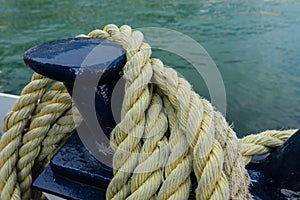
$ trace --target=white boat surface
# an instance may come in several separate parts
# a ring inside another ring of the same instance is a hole
[[[2,135],[2,122],[5,115],[10,111],[11,111],[13,105],[19,97],[20,96],[8,94],[2,93],[0,93],[0,116],[1,124],[0,135]]]

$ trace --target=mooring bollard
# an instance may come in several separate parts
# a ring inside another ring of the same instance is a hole
[[[126,58],[125,51],[118,45],[110,41],[101,39],[97,39],[76,38],[74,39],[66,39],[55,41],[45,43],[30,49],[24,54],[24,61],[28,65],[36,72],[49,78],[63,82],[74,101],[84,120],[77,130],[84,131],[83,136],[106,137],[109,139],[109,134],[116,124],[111,107],[111,98],[113,89],[120,78],[122,69],[126,62]],[[44,171],[35,181],[33,185],[36,188],[50,194],[69,199],[105,199],[105,190],[112,176],[112,168],[98,161],[94,156],[90,154],[91,151],[100,154],[96,149],[86,149],[76,133],[71,136],[71,137],[53,158],[49,166]],[[92,138],[80,138],[86,142],[91,142]],[[103,135],[92,132],[103,131]],[[99,128],[100,123],[101,131]]]
[[[65,39],[46,43],[32,48],[25,53],[24,58],[25,63],[31,67],[34,71],[47,77],[64,83],[69,93],[71,94],[76,106],[84,119],[81,125],[77,128],[77,132],[82,132],[85,134],[80,134],[74,133],[52,159],[50,164],[34,182],[33,187],[44,192],[63,198],[83,200],[84,199],[106,199],[105,195],[106,189],[113,175],[110,161],[112,155],[107,155],[99,151],[97,147],[88,149],[86,144],[93,143],[95,138],[104,138],[108,140],[110,133],[116,125],[115,117],[112,110],[112,95],[115,88],[122,75],[122,69],[126,62],[126,55],[124,50],[118,45],[110,41],[101,39],[75,38],[77,39]],[[300,164],[296,157],[300,154],[300,131],[298,131],[282,146],[271,152],[270,155],[259,158],[256,164],[252,163],[246,167],[252,180],[256,180],[250,186],[250,191],[254,198],[261,199],[279,199],[287,197],[293,197],[294,192],[300,188],[300,174],[299,172]],[[122,90],[118,90],[118,108],[115,112],[119,114],[122,100]],[[104,133],[99,135],[99,131]],[[99,123],[101,127],[99,130]]]
[[[100,39],[74,38],[76,39],[66,39],[48,42],[30,49],[24,54],[24,62],[28,65],[36,72],[47,77],[64,83],[68,91],[75,101],[76,105],[83,117],[88,123],[92,111],[94,111],[101,126],[105,134],[109,137],[109,134],[116,124],[111,109],[111,96],[115,86],[121,76],[122,69],[126,62],[126,58],[125,51],[117,44],[108,40]],[[91,102],[93,102],[96,107],[91,110]],[[74,94],[74,84],[76,84],[76,94]]]

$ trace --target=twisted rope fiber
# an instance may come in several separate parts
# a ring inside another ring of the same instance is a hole
[[[278,146],[282,145],[296,130],[279,131],[267,131],[257,135],[250,135],[238,141],[235,133],[220,113],[214,110],[210,103],[193,92],[190,85],[183,79],[178,77],[175,71],[164,66],[159,59],[150,59],[151,53],[150,45],[143,43],[143,34],[137,31],[132,31],[130,27],[125,25],[119,28],[114,25],[108,25],[102,30],[94,30],[88,36],[80,35],[79,37],[107,38],[120,44],[127,52],[127,63],[124,68],[125,86],[125,96],[122,108],[121,121],[111,134],[111,144],[115,152],[113,161],[114,171],[114,176],[107,190],[107,199],[188,199],[195,195],[197,199],[246,199],[250,198],[248,191],[249,179],[244,167],[251,159],[252,155],[265,153]],[[63,143],[75,127],[72,117],[71,100],[63,85],[40,75],[34,73],[32,80],[23,90],[19,99],[3,120],[3,135],[0,141],[0,200],[41,199],[40,193],[32,193],[30,187],[33,179],[47,164],[55,152]],[[192,183],[193,173],[197,179],[197,183]],[[195,191],[190,190],[195,187]]]
[[[198,96],[191,88],[190,84],[185,80],[179,77],[173,69],[165,67],[159,59],[151,59],[151,50],[149,45],[143,42],[143,34],[138,31],[132,31],[130,27],[126,25],[119,27],[112,25],[106,25],[103,30],[95,30],[86,35],[80,35],[80,37],[105,38],[119,43],[127,52],[127,62],[123,71],[126,82],[125,89],[125,95],[121,115],[121,121],[111,133],[111,145],[115,152],[113,160],[114,176],[107,189],[107,199],[188,199],[191,188],[191,173],[195,174],[197,181],[195,193],[197,199],[250,199],[251,197],[248,191],[249,178],[245,169],[245,160],[247,163],[254,153],[264,153],[277,146],[281,145],[295,130],[284,131],[283,135],[277,134],[268,134],[264,133],[259,136],[249,136],[243,140],[239,141],[235,133],[220,113],[216,111],[208,101]],[[166,122],[169,127],[169,133],[166,132]],[[165,113],[161,110],[162,105],[165,109]],[[244,160],[241,153],[245,154]],[[257,150],[252,149],[254,145]],[[154,107],[154,102],[158,106]]]
[[[164,67],[161,61],[154,59],[150,60],[150,50],[149,45],[143,43],[143,35],[139,32],[135,31],[130,34],[130,27],[124,26],[119,29],[112,25],[104,28],[113,40],[119,42],[127,51],[127,63],[124,68],[124,74],[126,81],[124,103],[123,101],[122,120],[112,133],[111,141],[112,145],[115,150],[114,161],[115,176],[111,182],[107,190],[107,199],[124,199],[133,195],[148,199],[156,193],[144,196],[132,187],[130,191],[129,188],[132,183],[131,174],[135,172],[134,168],[138,168],[141,165],[137,162],[138,156],[135,150],[139,150],[142,145],[141,139],[144,131],[143,126],[145,118],[144,113],[147,108],[143,102],[148,104],[150,96],[149,95],[151,77],[146,76],[144,71],[148,70],[148,74],[153,75],[154,82],[160,87],[161,93],[169,99],[175,111],[176,118],[176,136],[175,147],[171,152],[167,165],[170,167],[166,174],[165,180],[159,188],[158,195],[158,199],[187,199],[189,196],[189,191],[191,186],[190,175],[193,169],[197,179],[198,185],[196,189],[196,197],[199,199],[223,199],[234,198],[238,195],[243,197],[243,199],[249,197],[248,190],[248,180],[245,169],[238,164],[232,167],[240,166],[239,170],[231,170],[231,174],[227,175],[223,172],[224,153],[218,140],[215,139],[214,111],[210,103],[202,99],[192,91],[190,85],[183,79],[179,78],[174,70]],[[240,179],[245,183],[236,185],[236,191],[230,196],[229,191],[235,188],[230,187],[228,180],[230,176],[245,177]],[[135,41],[134,46],[128,46],[127,41]],[[95,36],[95,31],[89,34],[89,36]],[[238,153],[235,159],[241,158]],[[142,179],[137,181],[141,181],[140,185],[144,184]],[[236,139],[237,146],[237,138],[232,138],[232,140]],[[142,103],[140,99],[144,100]]]
[[[34,73],[32,80],[23,90],[20,97],[14,105],[11,112],[7,114],[3,121],[3,135],[0,141],[0,191],[2,200],[11,199],[30,199],[32,195],[31,192],[31,185],[33,177],[33,169],[47,160],[39,158],[45,154],[53,154],[53,152],[45,152],[45,149],[49,148],[45,142],[48,134],[54,131],[59,138],[56,144],[57,146],[66,133],[70,133],[74,128],[74,123],[69,124],[70,118],[66,124],[61,123],[64,113],[71,109],[72,103],[71,99],[62,83],[54,82],[52,80]],[[34,160],[38,158],[39,164]],[[60,129],[56,130],[58,126]]]

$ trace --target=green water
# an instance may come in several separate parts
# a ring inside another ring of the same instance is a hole
[[[30,0],[0,0],[0,92],[18,94],[31,77],[32,71],[23,64],[22,57],[24,51],[33,46],[46,41],[76,36],[81,33],[86,33],[96,28],[100,28],[109,23],[114,23],[118,25],[128,24],[135,28],[152,26],[157,27],[163,27],[179,31],[191,37],[204,46],[216,63],[224,81],[227,98],[227,120],[232,123],[240,136],[251,133],[268,129],[300,128],[300,1],[296,0],[244,0],[176,1],[115,1],[111,3],[107,1],[85,1],[51,0],[46,1]],[[206,86],[201,77],[197,76],[187,62],[178,56],[165,52],[154,50],[154,55],[183,74],[192,84],[196,91],[205,97],[209,98]]]

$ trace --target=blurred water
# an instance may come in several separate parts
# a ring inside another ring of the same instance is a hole
[[[50,0],[43,1],[33,0],[0,0],[0,92],[18,94],[31,77],[32,71],[23,64],[22,57],[24,51],[33,46],[46,41],[76,36],[81,33],[86,33],[96,28],[100,28],[109,23],[114,23],[118,25],[127,24],[135,28],[152,26],[169,28],[186,34],[193,38],[205,47],[216,63],[224,80],[227,98],[227,120],[232,123],[239,136],[268,129],[300,128],[300,49],[300,2],[296,0],[231,0],[223,1],[219,0],[201,1],[188,0],[183,2],[178,0],[166,1],[115,1],[111,3],[107,1],[84,1]],[[167,64],[174,67],[188,79],[198,93],[209,99],[207,89],[202,79],[184,59],[167,52],[154,50],[154,56],[159,57]]]

